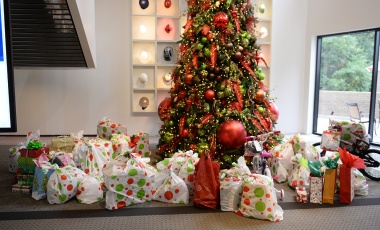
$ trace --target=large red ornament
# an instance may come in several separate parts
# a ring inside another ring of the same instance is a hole
[[[215,97],[215,91],[211,89],[207,89],[204,94],[205,99],[210,101],[214,99]]]
[[[233,120],[227,120],[229,121],[224,121],[219,127],[217,131],[217,140],[221,145],[227,149],[235,149],[239,148],[244,145],[244,144],[246,140],[247,132],[244,126],[241,122]]]
[[[219,12],[215,14],[213,21],[214,26],[218,29],[222,30],[226,29],[228,25],[229,19],[228,15],[224,12]]]
[[[279,114],[279,110],[277,106],[276,106],[274,102],[265,100],[264,103],[266,104],[268,111],[269,116],[272,121],[275,122],[278,120]]]
[[[170,97],[166,97],[159,105],[158,110],[158,114],[160,118],[161,121],[164,121],[166,119],[170,119],[170,112],[172,108],[171,105],[171,101],[172,101]]]

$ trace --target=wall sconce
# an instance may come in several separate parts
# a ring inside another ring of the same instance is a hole
[[[140,82],[142,83],[146,83],[148,80],[148,75],[145,73],[141,73],[139,77]]]
[[[265,4],[263,3],[262,2],[259,6],[259,12],[263,14],[265,11]]]
[[[139,104],[144,111],[148,106],[149,104],[149,99],[146,97],[142,97],[141,99],[140,97]]]
[[[147,32],[147,28],[146,27],[144,24],[141,24],[139,28],[140,29],[140,33],[146,33]]]
[[[171,78],[171,74],[170,73],[166,73],[163,78],[165,82],[170,82]]]
[[[260,38],[264,38],[268,36],[268,31],[266,27],[261,27],[259,31],[259,34]]]
[[[142,52],[141,50],[140,57],[140,61],[144,63],[146,63],[148,61],[149,55],[147,51],[143,50]]]

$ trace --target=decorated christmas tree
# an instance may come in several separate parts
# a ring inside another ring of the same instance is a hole
[[[158,145],[159,154],[162,158],[169,157],[179,150],[183,151],[190,150],[200,153],[206,150],[211,154],[214,160],[220,162],[222,168],[227,168],[240,157],[244,154],[245,136],[271,132],[278,118],[279,112],[269,95],[269,91],[263,83],[265,76],[258,63],[267,65],[260,52],[260,48],[256,43],[256,27],[257,19],[254,15],[254,9],[249,0],[188,0],[188,12],[187,21],[181,39],[179,49],[180,56],[178,64],[171,74],[172,84],[170,91],[170,96],[161,102],[158,109],[158,114],[163,123],[159,132],[160,137]],[[277,141],[271,137],[265,147],[269,148]]]

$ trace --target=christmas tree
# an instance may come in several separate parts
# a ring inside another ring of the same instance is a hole
[[[256,43],[256,27],[257,19],[254,15],[254,9],[249,0],[188,0],[188,11],[187,22],[184,28],[179,47],[180,58],[177,66],[172,73],[172,85],[170,91],[170,96],[161,102],[158,109],[158,114],[163,123],[159,132],[158,154],[163,158],[169,157],[177,151],[192,150],[201,154],[205,149],[211,154],[214,160],[220,162],[222,168],[227,168],[240,157],[244,154],[245,136],[270,132],[278,118],[278,109],[269,96],[269,92],[263,82],[265,76],[258,63],[266,63],[260,53],[260,48]],[[271,137],[266,144],[267,149],[277,141]]]

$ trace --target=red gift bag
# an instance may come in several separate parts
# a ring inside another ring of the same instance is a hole
[[[195,207],[204,208],[217,209],[220,203],[220,196],[219,192],[220,182],[219,178],[220,164],[212,160],[208,153],[204,151],[201,156],[200,160],[195,166],[195,171],[194,176],[195,178],[194,183],[194,187],[193,204]]]
[[[340,184],[340,190],[339,195],[340,203],[344,203],[349,204],[351,203],[354,197],[354,176],[355,178],[354,171],[353,173],[354,168],[350,168],[345,166],[346,165],[341,165],[340,168],[339,176]]]
[[[341,165],[340,166],[340,174],[339,172],[340,187],[339,198],[341,203],[343,203],[350,204],[352,201],[354,197],[354,176],[355,178],[354,171],[353,173],[354,168],[365,168],[364,160],[356,156],[351,154],[345,149],[339,148],[339,150],[340,158],[343,164]]]

